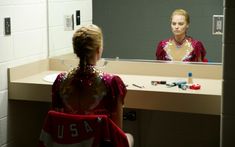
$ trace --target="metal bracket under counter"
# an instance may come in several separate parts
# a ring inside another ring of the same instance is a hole
[[[128,86],[127,89],[128,90],[125,101],[125,108],[132,108],[152,110],[169,111],[206,114],[216,115],[220,115],[221,109],[221,80],[217,79],[209,80],[211,86],[200,91],[181,91],[173,89],[168,90],[164,88],[162,89],[156,86],[153,90],[151,87],[145,86],[147,88],[141,88]],[[63,65],[61,65],[61,61],[54,59],[47,59],[44,60],[15,67],[9,68],[8,73],[9,99],[16,100],[32,101],[47,102],[51,102],[51,87],[52,83],[47,82],[42,79],[47,75],[65,71],[67,67]],[[132,74],[128,73],[126,74],[119,74],[123,81],[129,85],[131,85],[130,82],[137,81],[145,81],[150,82],[147,80],[155,78],[156,79],[160,77],[155,76]],[[112,61],[107,65],[112,67]],[[68,61],[72,64],[77,65],[77,63],[71,63],[74,61]],[[213,89],[220,92],[217,93],[213,92]],[[158,68],[156,64],[153,68]],[[118,63],[114,62],[116,67]],[[133,78],[137,78],[138,80],[134,80]],[[208,79],[203,79],[201,80],[205,81]],[[121,64],[127,64],[122,62]],[[143,62],[138,64],[144,64]]]

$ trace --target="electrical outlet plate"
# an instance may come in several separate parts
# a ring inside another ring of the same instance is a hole
[[[73,23],[73,15],[65,15],[64,18],[64,30],[67,31],[72,31],[74,27],[72,26],[74,26]]]
[[[215,35],[222,35],[223,33],[224,18],[224,15],[213,15],[212,31],[212,34]]]

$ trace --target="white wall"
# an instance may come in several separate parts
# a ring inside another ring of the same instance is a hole
[[[76,14],[76,10],[80,10],[81,20],[81,25],[87,24],[91,24],[92,22],[92,0],[48,0],[48,8],[49,32],[49,44],[50,56],[60,55],[65,53],[72,52],[72,36],[74,32],[79,26],[76,26],[76,21],[74,18],[74,30],[66,31],[64,25],[65,25],[64,20],[65,15],[72,16],[73,14],[75,19]]]
[[[9,146],[9,142],[14,142],[14,138],[9,135],[9,129],[8,125],[13,123],[9,120],[9,112],[12,108],[9,107],[8,97],[7,78],[7,67],[14,66],[38,60],[47,58],[48,54],[48,38],[47,25],[49,24],[47,14],[47,6],[53,11],[56,7],[60,7],[59,11],[48,17],[54,20],[50,24],[50,38],[52,41],[52,54],[60,54],[68,51],[64,50],[71,47],[71,43],[70,38],[72,34],[72,31],[63,31],[63,15],[74,13],[75,15],[75,10],[81,10],[82,19],[81,20],[82,24],[87,22],[91,23],[92,19],[92,0],[48,0],[50,5],[47,5],[47,0],[1,0],[0,3],[0,147],[4,147]],[[4,25],[3,27],[5,17],[11,17],[11,35],[7,36],[4,35]],[[82,13],[86,11],[83,16]]]

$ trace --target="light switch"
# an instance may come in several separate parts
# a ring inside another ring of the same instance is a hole
[[[80,23],[81,16],[80,15],[80,10],[77,10],[76,13],[76,25],[80,25],[81,21]]]
[[[11,33],[11,21],[10,17],[6,17],[8,18],[4,18],[4,27],[5,35],[10,35]]]

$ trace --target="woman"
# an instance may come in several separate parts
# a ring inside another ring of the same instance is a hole
[[[103,38],[101,29],[95,25],[89,25],[82,27],[75,32],[72,39],[74,52],[80,60],[78,67],[74,69],[67,73],[62,73],[58,75],[52,87],[52,108],[57,111],[68,113],[79,114],[103,114],[108,115],[111,120],[118,126],[122,129],[122,120],[124,99],[127,91],[125,86],[123,82],[119,76],[114,75],[102,72],[95,68],[97,62],[101,57],[103,50]],[[133,137],[129,134],[127,134],[128,139],[133,143]]]
[[[206,61],[205,57],[206,55],[206,51],[202,43],[198,40],[191,38],[193,37],[187,36],[187,31],[189,27],[190,20],[189,15],[185,10],[181,9],[177,9],[172,13],[171,18],[171,28],[173,35],[173,37],[163,40],[159,42],[156,51],[156,60],[179,61],[198,62],[202,62]]]

